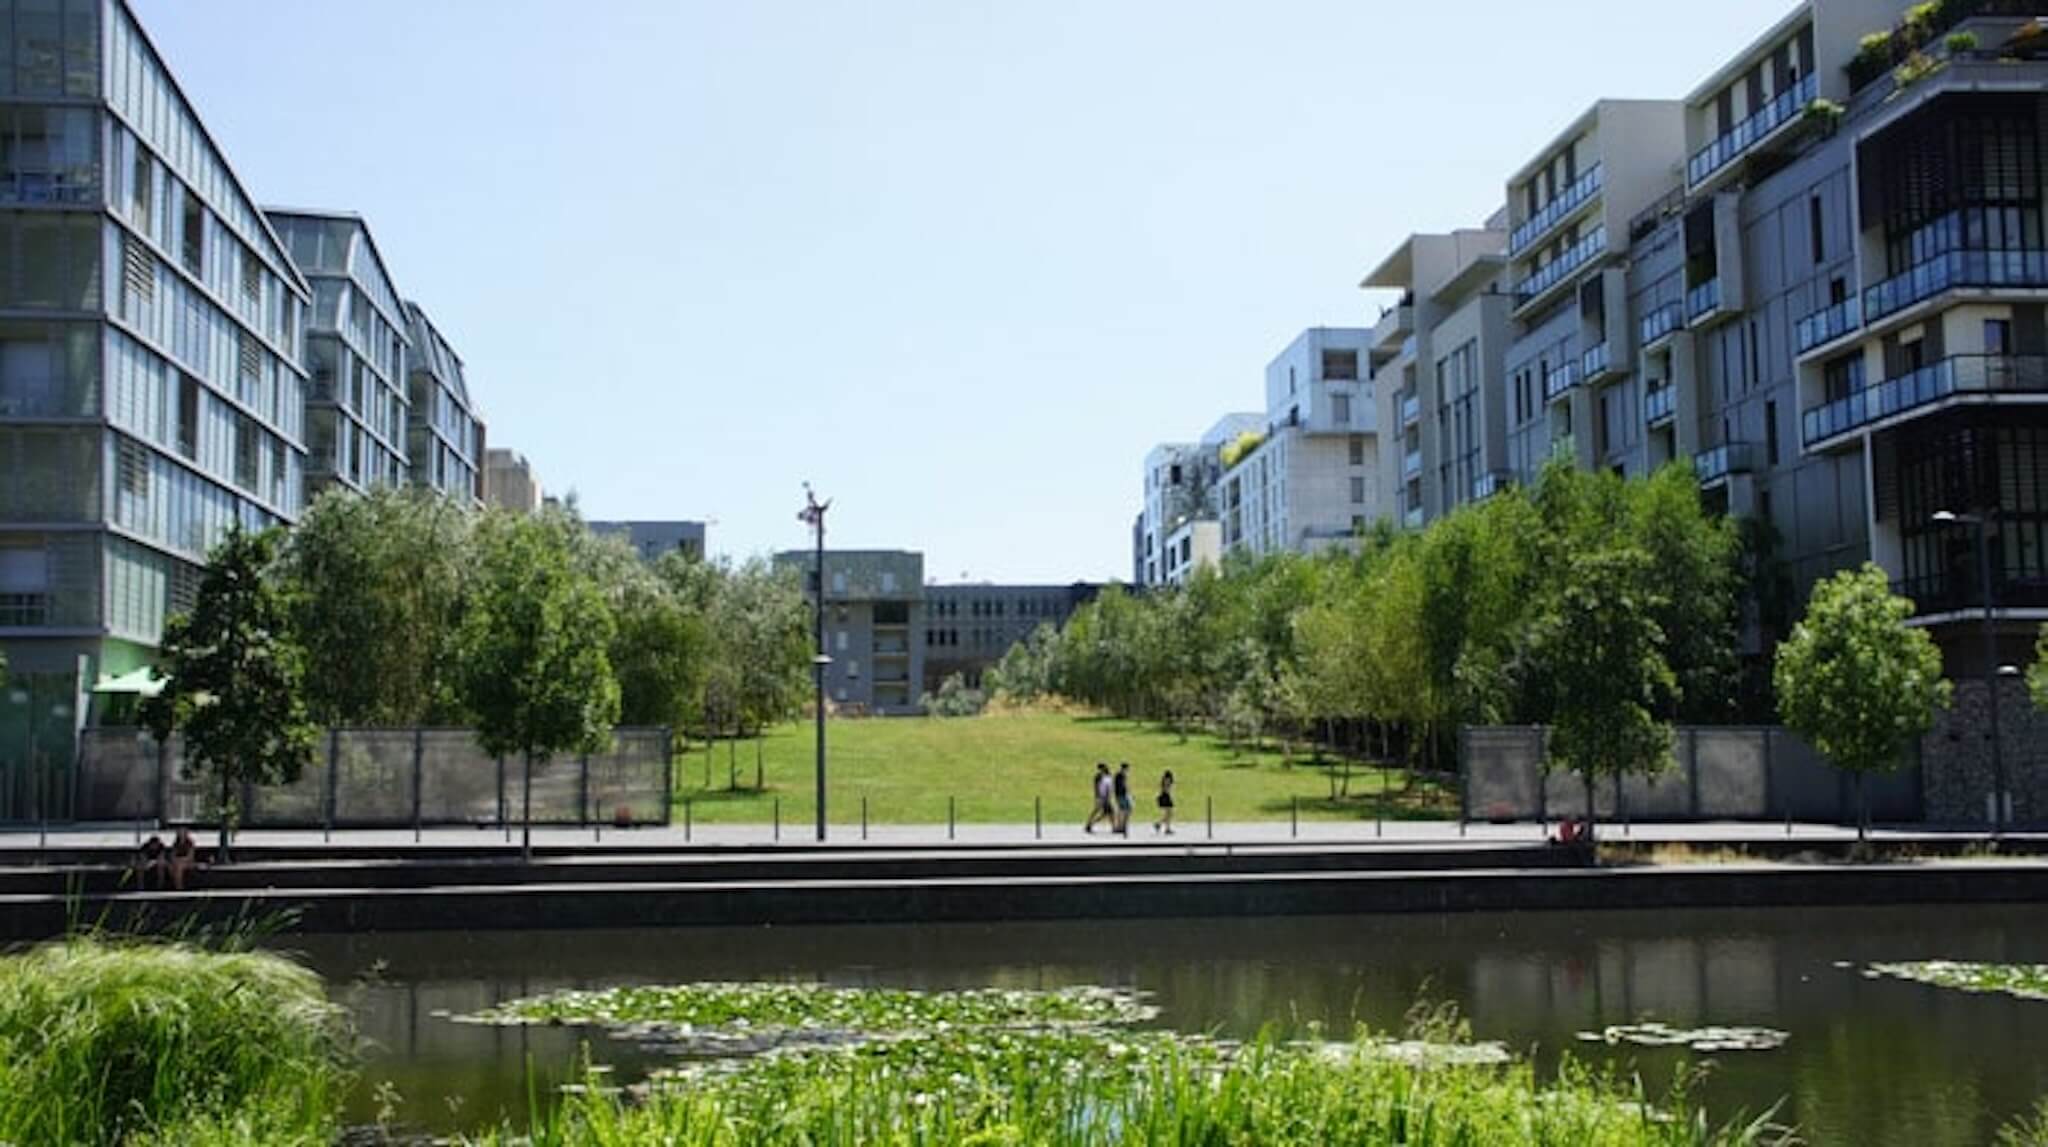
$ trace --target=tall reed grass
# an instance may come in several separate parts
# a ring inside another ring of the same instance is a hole
[[[0,1144],[307,1144],[333,1141],[353,1050],[343,1011],[328,1001],[316,974],[281,956],[247,951],[210,952],[192,944],[112,940],[87,935],[0,958]]]

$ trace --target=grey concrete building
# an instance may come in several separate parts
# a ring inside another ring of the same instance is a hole
[[[932,694],[949,675],[960,673],[970,687],[982,687],[982,674],[1042,624],[1060,628],[1079,606],[1094,599],[1102,587],[1087,582],[1067,585],[1017,585],[967,584],[926,586],[923,595],[923,691]]]
[[[706,523],[699,521],[593,521],[586,524],[593,533],[622,537],[646,560],[651,562],[669,552],[680,552],[691,558],[701,560],[706,553]]]
[[[0,120],[0,610],[0,645],[11,664],[0,697],[0,822],[32,815],[34,792],[65,794],[76,726],[110,696],[92,694],[97,682],[150,663],[167,616],[191,605],[206,552],[232,525],[259,528],[295,520],[304,502],[306,381],[301,352],[312,290],[124,0],[0,1]],[[30,760],[56,781],[39,791]]]
[[[1368,345],[1372,332],[1354,328],[1312,328],[1299,334],[1266,368],[1266,424],[1256,445],[1225,457],[1217,510],[1221,522],[1220,545],[1223,552],[1239,551],[1257,557],[1283,552],[1308,553],[1349,543],[1370,523],[1379,502],[1378,417],[1369,370]]]
[[[486,501],[484,469],[486,426],[470,391],[463,361],[418,303],[404,302],[412,348],[409,360],[409,404],[406,439],[410,481],[482,508]]]
[[[543,486],[533,467],[523,454],[510,449],[493,447],[486,450],[484,457],[484,485],[486,506],[527,514],[538,513],[546,502]]]
[[[867,713],[893,715],[916,713],[924,675],[923,555],[915,552],[888,550],[827,550],[825,555],[824,620],[826,653],[831,659],[826,676],[827,697],[833,705]],[[807,598],[816,602],[815,551],[799,550],[776,554],[774,564],[799,571]]]

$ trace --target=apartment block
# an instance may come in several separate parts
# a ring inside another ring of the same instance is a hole
[[[484,468],[486,426],[468,388],[463,361],[418,303],[404,302],[412,353],[409,357],[406,447],[410,481],[481,509],[486,503]]]
[[[255,529],[296,519],[303,503],[305,374],[299,363],[311,289],[130,10],[122,0],[5,0],[0,7],[0,277],[0,637],[12,678],[0,696],[0,821],[32,814],[34,769],[68,770],[76,727],[113,698],[90,692],[101,681],[148,664],[168,616],[192,603],[205,553],[234,523]]]
[[[333,485],[357,492],[404,485],[408,479],[407,433],[410,410],[408,357],[412,352],[410,324],[386,264],[364,219],[349,213],[271,209],[266,213],[315,293],[305,340],[305,364],[312,383],[307,398],[308,481],[312,497]]]
[[[542,484],[533,467],[523,454],[507,448],[489,448],[485,451],[484,474],[485,501],[487,506],[529,514],[539,513],[546,500]]]
[[[1143,506],[1136,526],[1134,561],[1136,584],[1152,586],[1178,583],[1202,564],[1215,562],[1221,551],[1216,492],[1223,468],[1220,460],[1221,448],[1245,434],[1264,433],[1265,417],[1258,413],[1237,413],[1224,416],[1197,442],[1160,444],[1147,454],[1144,467]]]
[[[826,694],[833,705],[884,716],[916,713],[925,674],[923,556],[917,552],[888,550],[826,550],[824,565],[825,653],[832,659],[826,670]],[[776,554],[775,565],[799,571],[808,600],[819,600],[814,550],[797,550]]]
[[[1511,296],[1506,290],[1506,214],[1503,210],[1480,228],[1410,236],[1363,280],[1363,288],[1399,291],[1396,301],[1383,309],[1366,343],[1383,446],[1378,452],[1380,500],[1372,515],[1416,528],[1466,503],[1490,496],[1511,482],[1506,459],[1508,409],[1503,366],[1510,337]]]
[[[706,523],[699,521],[593,521],[586,524],[593,533],[619,537],[627,541],[644,560],[651,562],[670,552],[679,552],[694,560],[702,560],[706,551]]]
[[[1307,553],[1346,543],[1360,534],[1376,514],[1379,499],[1378,412],[1368,371],[1370,330],[1315,328],[1302,332],[1266,369],[1266,422],[1255,445],[1222,458],[1219,541],[1222,552],[1241,551],[1256,557],[1281,552]]]
[[[1084,582],[1067,585],[1015,585],[969,584],[926,586],[923,593],[923,692],[935,693],[946,678],[958,673],[970,687],[982,688],[984,672],[1041,625],[1063,626],[1075,609],[1096,597],[1101,587]]]

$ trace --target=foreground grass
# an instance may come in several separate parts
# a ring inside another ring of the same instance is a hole
[[[1162,770],[1176,773],[1181,833],[1199,832],[1210,800],[1217,821],[1286,821],[1296,800],[1302,820],[1441,819],[1457,816],[1457,794],[1439,782],[1356,763],[1349,766],[1349,799],[1331,801],[1332,779],[1341,779],[1346,767],[1333,758],[1317,765],[1298,746],[1291,764],[1274,741],[1257,751],[1197,732],[1187,737],[1141,722],[1040,711],[1020,711],[957,719],[909,718],[837,719],[828,726],[828,807],[833,823],[857,824],[864,796],[873,824],[944,824],[950,796],[959,824],[1030,824],[1038,798],[1049,833],[1077,828],[1089,813],[1093,764],[1130,762],[1134,779],[1133,835],[1149,835],[1156,812],[1153,801]],[[768,823],[779,806],[784,826],[798,826],[814,819],[815,739],[810,723],[776,726],[762,739],[701,746],[677,760],[677,801],[688,799],[696,823]],[[755,788],[758,751],[764,788]]]
[[[349,1051],[341,1011],[327,1001],[318,976],[285,958],[263,952],[210,952],[180,944],[126,944],[80,937],[0,959],[0,1143],[35,1144],[315,1144],[334,1140]]]
[[[737,1147],[742,1144],[837,1145],[1152,1145],[1259,1144],[1268,1146],[1525,1144],[1618,1147],[1778,1143],[1787,1137],[1764,1121],[1714,1126],[1677,1090],[1650,1104],[1638,1084],[1569,1064],[1546,1083],[1525,1062],[1503,1066],[1445,1060],[1423,1065],[1388,1053],[1375,1041],[1318,1047],[1263,1042],[1240,1048],[1155,1033],[972,1032],[954,1030],[919,1038],[770,1056],[741,1065],[700,1068],[656,1084],[636,1101],[606,1086],[598,1074],[530,1129],[533,1143],[548,1147]],[[514,1137],[492,1135],[475,1142],[508,1145]]]

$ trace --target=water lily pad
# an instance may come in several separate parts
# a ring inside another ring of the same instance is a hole
[[[1980,963],[1939,960],[1872,964],[1864,973],[1867,978],[1888,977],[1970,992],[2004,994],[2023,999],[2048,1000],[2048,965]]]
[[[1770,1028],[1747,1026],[1710,1026],[1691,1028],[1676,1027],[1659,1021],[1652,1020],[1631,1024],[1611,1025],[1599,1031],[1583,1031],[1576,1034],[1581,1042],[1597,1042],[1612,1046],[1622,1044],[1651,1047],[1683,1047],[1700,1052],[1751,1051],[1772,1050],[1784,1045],[1790,1033]]]

